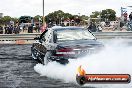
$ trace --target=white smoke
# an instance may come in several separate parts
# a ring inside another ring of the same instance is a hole
[[[128,74],[132,75],[132,67],[131,69],[132,63],[132,46],[126,43],[128,43],[128,41],[120,39],[121,40],[113,40],[108,43],[108,41],[105,45],[105,49],[100,52],[100,53],[89,56],[89,55],[85,57],[77,59],[78,60],[71,60],[69,64],[65,65],[62,65],[55,62],[50,63],[46,66],[44,66],[41,64],[37,64],[34,68],[34,70],[40,74],[42,76],[46,76],[55,79],[60,79],[65,82],[74,83],[76,83],[76,75],[78,66],[82,65],[83,69],[85,69],[86,73],[91,74]],[[132,87],[132,83],[128,84],[86,84],[85,86],[99,87],[104,88],[128,88]]]

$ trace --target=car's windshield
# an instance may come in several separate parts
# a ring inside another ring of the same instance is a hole
[[[63,29],[61,31],[61,28],[58,32],[57,30],[57,41],[63,41],[76,40],[82,40],[95,39],[95,37],[87,30],[83,29],[79,28],[81,29],[67,29],[69,30],[65,29],[67,30]]]

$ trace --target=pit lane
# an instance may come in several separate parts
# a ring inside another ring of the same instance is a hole
[[[36,62],[33,60],[32,60],[30,51],[31,45],[0,45],[0,88],[50,88],[48,87],[55,88],[71,88],[75,87],[77,88],[80,86],[70,83],[65,83],[60,80],[57,80],[49,78],[44,76],[40,76],[40,74],[36,73],[34,70],[34,66],[35,66],[37,62]]]

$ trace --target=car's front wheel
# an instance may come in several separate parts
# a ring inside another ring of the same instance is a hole
[[[34,50],[32,51],[31,52],[32,59],[39,63],[41,63],[41,62],[36,56],[36,52]]]

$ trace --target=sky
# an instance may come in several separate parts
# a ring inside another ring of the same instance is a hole
[[[70,13],[74,15],[78,15],[80,12],[80,15],[85,15],[89,16],[92,12],[96,11],[100,11],[106,9],[111,9],[115,10],[117,14],[115,15],[120,16],[121,13],[120,8],[123,7],[127,8],[128,15],[132,10],[132,8],[127,7],[130,6],[132,6],[132,0],[44,0],[44,5],[45,10],[44,11],[46,16],[49,13],[54,12],[52,11],[62,10],[62,11]],[[43,0],[1,0],[0,5],[0,13],[2,13],[5,15],[3,16],[8,15],[14,17],[19,17],[25,15],[33,16],[38,15],[42,15],[43,11],[43,6],[42,2]]]

